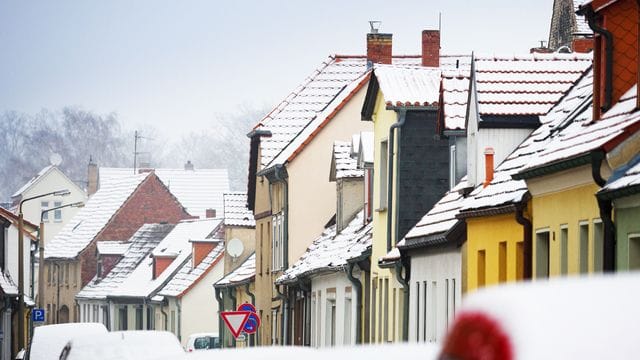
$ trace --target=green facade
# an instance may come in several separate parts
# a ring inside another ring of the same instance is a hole
[[[640,194],[630,196],[621,198],[614,200],[617,247],[617,271],[640,270]]]

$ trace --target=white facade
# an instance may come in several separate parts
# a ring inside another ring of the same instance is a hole
[[[4,237],[5,241],[4,247],[5,251],[4,255],[5,257],[4,261],[5,267],[2,271],[7,271],[12,279],[17,284],[19,279],[18,268],[18,228],[12,225],[4,229],[5,233]],[[25,235],[23,244],[24,272],[24,284],[23,289],[26,296],[30,296],[31,276],[31,261],[30,256],[31,238]],[[3,229],[0,226],[0,231]]]
[[[450,323],[461,303],[461,252],[459,247],[451,246],[446,248],[432,249],[411,255],[411,269],[409,315],[409,342],[437,342],[442,340],[446,334]]]
[[[348,279],[345,273],[340,272],[327,275],[319,276],[312,279],[311,300],[311,347],[347,346],[355,344],[356,332],[357,296],[354,291],[353,285]]]

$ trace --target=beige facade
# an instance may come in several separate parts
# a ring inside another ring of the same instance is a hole
[[[239,239],[243,245],[243,252],[235,258],[231,257],[228,252],[225,251],[224,258],[224,274],[226,275],[235,269],[240,265],[255,251],[256,241],[256,233],[255,228],[231,226],[225,226],[225,242],[227,243],[233,239]]]
[[[78,322],[79,310],[74,306],[70,306],[67,304],[75,304],[75,295],[81,290],[80,263],[76,260],[70,260],[66,261],[45,261],[44,281],[45,289],[43,302],[46,313],[46,324],[57,323]]]

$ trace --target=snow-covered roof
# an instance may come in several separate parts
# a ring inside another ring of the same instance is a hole
[[[468,69],[465,71],[443,71],[442,76],[442,91],[441,110],[443,114],[444,122],[444,130],[461,130],[465,129],[465,123],[468,99],[469,85],[470,78]]]
[[[175,226],[170,224],[145,224],[133,235],[129,241],[129,245],[124,253],[122,258],[103,279],[95,277],[76,295],[77,298],[88,299],[104,299],[123,284],[134,270],[147,258],[150,253]],[[105,242],[98,242],[104,245]]]
[[[598,192],[600,193],[613,192],[624,188],[635,187],[640,187],[640,155],[636,155],[629,163],[616,170],[612,176],[608,179],[607,184]]]
[[[512,175],[518,172],[531,160],[537,158],[539,154],[546,149],[550,134],[560,128],[569,121],[575,121],[580,124],[591,119],[591,102],[593,90],[593,72],[590,70],[582,77],[566,95],[547,115],[540,117],[542,125],[532,132],[495,170],[493,179],[487,187],[478,186],[465,200],[462,211],[476,210],[510,204],[519,203],[528,191],[525,181],[512,179]]]
[[[576,33],[581,34],[593,34],[593,32],[589,26],[587,21],[585,17],[580,15],[573,15],[575,16],[576,24]],[[580,6],[587,2],[588,1],[582,0],[573,0],[574,9],[574,13],[578,11]]]
[[[401,259],[401,255],[400,250],[396,247],[394,246],[388,253],[378,259],[378,262],[380,266],[392,264]]]
[[[399,249],[409,246],[418,239],[446,233],[450,230],[460,221],[456,217],[462,206],[464,198],[461,191],[467,186],[466,177],[464,177],[454,188],[447,192],[443,198],[438,201],[428,213],[424,215],[420,221],[413,227],[397,245]],[[444,237],[435,239],[429,243],[441,243],[445,241]]]
[[[395,65],[376,64],[374,67],[374,75],[377,79],[382,95],[387,106],[436,106],[439,100],[440,88],[441,72],[440,68],[416,66],[412,67]]]
[[[349,178],[356,178],[364,176],[364,171],[358,168],[357,159],[353,159],[351,156],[352,148],[351,142],[335,141],[333,147],[333,151],[330,180],[334,181],[338,179]]]
[[[557,53],[547,54],[536,53],[532,54],[507,56],[489,56],[481,55],[474,57],[474,74],[477,90],[478,111],[481,116],[492,115],[544,115],[557,103],[564,94],[592,64],[592,54],[571,53],[567,54]]]
[[[3,294],[11,296],[17,296],[18,294],[18,287],[13,280],[8,272],[6,272],[1,269],[0,270],[0,290],[1,288]]]
[[[206,257],[194,268],[193,265],[193,261],[186,261],[184,264],[162,290],[160,290],[159,295],[164,296],[173,296],[171,297],[181,296],[212,269],[224,255],[224,243],[220,242],[217,246],[212,249]],[[191,260],[193,255],[192,254],[190,258]]]
[[[367,60],[365,56],[346,56],[337,55],[329,57],[289,95],[256,125],[256,129],[271,131],[271,136],[263,138],[260,143],[262,168],[267,168],[275,164],[282,164],[322,124],[330,114],[348,99],[348,95],[358,88],[359,83],[364,82],[367,71]],[[393,64],[418,65],[421,61],[421,56],[393,57]],[[289,154],[280,154],[287,146]],[[297,137],[299,144],[290,145]],[[306,129],[307,136],[299,136]],[[278,160],[274,161],[277,156]]]
[[[532,173],[541,168],[586,155],[592,151],[600,148],[618,136],[622,135],[629,128],[640,122],[640,111],[636,111],[637,86],[635,85],[627,91],[615,105],[603,115],[600,120],[592,121],[591,116],[586,116],[563,126],[550,134],[550,140],[546,142],[544,150],[540,152],[533,158],[528,163],[519,173]]]
[[[247,283],[255,278],[256,268],[256,257],[255,252],[250,256],[237,268],[225,276],[217,282],[213,285],[218,288],[221,287],[228,287]]]
[[[361,168],[367,167],[373,165],[374,157],[374,132],[360,132],[360,143],[358,155],[358,167]]]
[[[105,183],[86,203],[78,212],[62,229],[45,248],[45,258],[75,258],[95,238],[132,194],[150,174],[141,174],[124,176]]]
[[[222,219],[199,219],[195,220],[184,220],[177,224],[151,252],[153,257],[171,257],[175,259],[165,269],[153,279],[153,259],[150,257],[145,257],[142,261],[118,287],[111,292],[110,296],[117,297],[147,297],[152,295],[171,279],[174,274],[190,259],[192,246],[190,240],[195,239],[203,239],[221,236],[218,232],[221,228]]]
[[[230,226],[255,227],[255,220],[253,212],[247,208],[247,197],[246,192],[232,192],[224,194],[224,221],[225,225]]]
[[[308,276],[321,271],[341,271],[347,264],[347,260],[360,257],[371,245],[373,223],[364,224],[364,212],[360,211],[347,227],[336,235],[336,225],[326,228],[320,236],[313,241],[304,254],[277,279],[275,283],[286,283],[293,282],[297,279]]]
[[[218,212],[223,212],[223,194],[229,191],[229,178],[227,169],[202,169],[186,170],[183,168],[160,168],[153,171],[170,191],[186,209],[189,214],[202,218],[206,218],[206,209],[214,209]],[[99,167],[99,174],[100,188],[113,179],[129,176],[134,173],[132,168],[117,168]]]
[[[127,250],[130,244],[130,241],[99,241],[96,243],[97,247],[97,252],[101,255],[123,255]]]
[[[56,170],[61,176],[67,180],[69,185],[72,186],[81,192],[85,191],[82,189],[64,174],[58,167],[53,165],[50,165],[45,167],[41,170],[32,178],[13,194],[11,198],[15,198],[21,196],[25,192],[44,178],[50,173]],[[62,190],[60,189],[52,189],[52,191],[57,190]]]

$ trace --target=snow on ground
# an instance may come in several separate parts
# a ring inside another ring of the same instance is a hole
[[[75,338],[87,336],[94,338],[99,338],[107,334],[107,330],[104,325],[97,323],[71,323],[67,324],[49,325],[35,327],[30,352],[30,360],[57,360],[62,350],[69,341]]]

